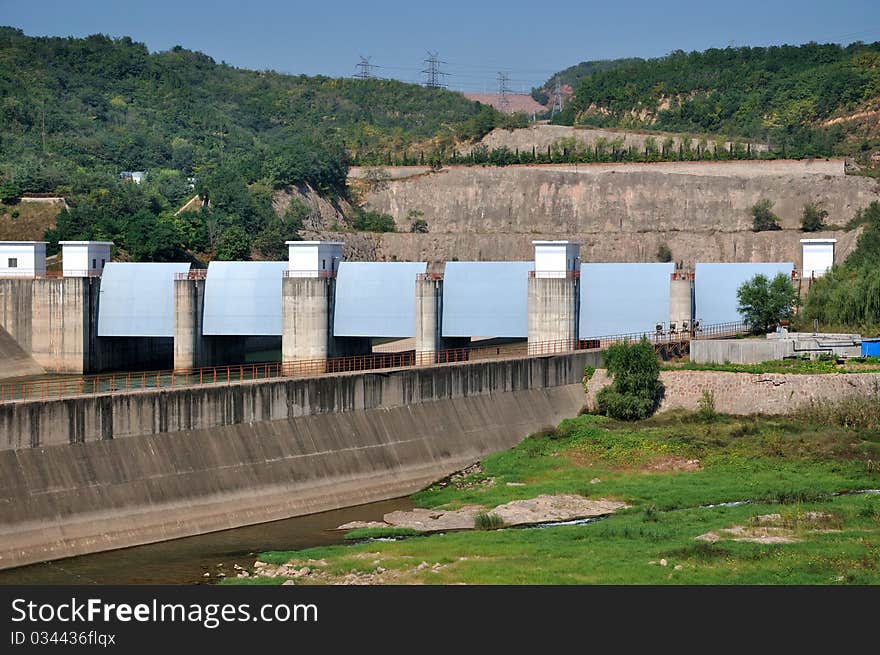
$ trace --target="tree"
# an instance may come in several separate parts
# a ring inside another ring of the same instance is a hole
[[[783,273],[779,273],[771,280],[761,273],[742,284],[737,290],[738,310],[754,333],[766,333],[770,331],[783,320],[790,319],[794,308],[797,304],[798,296],[789,276]]]
[[[659,360],[653,345],[644,337],[638,342],[625,342],[612,345],[602,353],[603,361],[608,372],[613,378],[613,383],[597,393],[596,400],[600,413],[619,420],[640,420],[648,417],[656,411],[664,391],[664,386],[659,379],[660,369]]]
[[[751,207],[751,211],[753,218],[753,225],[752,230],[756,232],[761,231],[780,230],[779,217],[772,212],[773,203],[770,199],[763,198]]]
[[[241,226],[233,226],[226,229],[221,236],[217,252],[217,260],[233,261],[246,260],[250,258],[250,247],[249,238],[246,231]]]
[[[808,203],[804,205],[801,224],[803,232],[814,232],[822,230],[825,226],[825,220],[829,213],[814,203]]]

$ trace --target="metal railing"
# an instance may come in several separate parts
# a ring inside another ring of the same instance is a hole
[[[0,272],[0,279],[56,279],[68,277],[75,278],[90,277],[101,277],[101,271],[72,269],[62,270],[52,270],[35,272],[34,270],[26,269],[22,269],[19,271],[6,271]]]
[[[287,269],[282,272],[282,278],[332,278],[336,277],[336,271],[328,270],[320,270],[316,269],[308,270],[295,270]]]
[[[178,272],[174,273],[174,280],[204,280],[207,276],[207,269],[203,269],[191,269],[187,272]]]
[[[565,270],[549,271],[538,271],[532,270],[528,272],[529,278],[568,278],[579,279],[582,273],[578,270],[571,270],[563,271]]]
[[[27,400],[47,400],[73,396],[167,389],[214,384],[227,384],[272,379],[316,377],[329,374],[479,361],[553,355],[585,350],[603,349],[614,343],[639,340],[643,335],[656,347],[702,338],[732,336],[746,330],[743,323],[724,323],[700,327],[696,331],[676,333],[653,333],[643,332],[553,341],[475,346],[429,352],[406,351],[395,353],[380,353],[319,359],[207,367],[190,370],[174,370],[114,373],[91,376],[53,378],[0,384],[0,403]]]

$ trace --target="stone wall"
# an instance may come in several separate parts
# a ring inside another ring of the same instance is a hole
[[[880,403],[880,373],[807,375],[801,374],[751,374],[710,371],[662,371],[661,379],[665,386],[665,395],[659,410],[681,409],[696,410],[704,391],[712,391],[716,410],[723,413],[747,415],[752,414],[776,415],[789,413],[810,402],[834,401],[853,396],[875,396]],[[611,382],[604,368],[595,372],[588,386],[587,405],[594,408],[596,392]]]

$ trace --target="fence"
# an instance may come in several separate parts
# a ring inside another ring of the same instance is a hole
[[[19,270],[7,270],[0,273],[0,279],[12,278],[39,279],[55,279],[69,277],[73,278],[94,277],[100,277],[102,272],[95,270],[78,270],[74,269],[37,271],[33,269],[21,269]]]
[[[174,273],[174,280],[205,280],[207,276],[207,269],[195,269],[191,268],[188,272],[180,272]]]
[[[44,379],[0,384],[0,403],[21,400],[47,400],[79,395],[118,393],[166,388],[170,389],[210,384],[226,384],[276,378],[303,378],[338,373],[498,359],[505,359],[558,354],[584,350],[602,349],[614,343],[637,340],[645,336],[658,350],[672,344],[683,344],[691,339],[731,336],[747,330],[743,323],[725,323],[695,328],[693,332],[671,333],[631,333],[583,339],[468,347],[428,352],[407,351],[396,353],[378,353],[320,359],[208,367],[183,371],[127,372],[90,376]]]

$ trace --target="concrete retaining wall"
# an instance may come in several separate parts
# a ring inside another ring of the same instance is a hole
[[[710,371],[662,371],[661,379],[665,386],[665,395],[659,411],[674,409],[696,410],[704,391],[711,391],[714,396],[716,410],[723,413],[744,415],[753,414],[779,415],[789,413],[810,402],[834,401],[853,396],[875,396],[880,403],[880,373],[807,375],[799,374],[751,374]],[[589,383],[586,404],[591,407],[595,405],[596,392],[611,382],[604,369],[596,371]]]
[[[582,261],[655,261],[659,244],[667,244],[675,260],[690,266],[696,261],[792,261],[801,267],[800,220],[805,202],[817,202],[829,213],[828,224],[844,225],[856,212],[878,198],[878,184],[869,178],[841,175],[841,160],[804,162],[676,162],[672,163],[486,167],[448,167],[439,172],[400,178],[392,167],[383,167],[394,179],[365,195],[370,208],[393,215],[400,232],[373,235],[347,250],[346,257],[363,257],[402,261],[447,260],[530,260],[533,239],[570,239],[582,242]],[[763,197],[772,200],[783,229],[776,232],[753,233],[750,208]],[[838,239],[835,258],[841,262],[854,246],[857,233],[837,231],[814,235]],[[422,211],[430,233],[410,234],[409,211]],[[326,231],[326,239],[341,236]]]
[[[695,363],[722,363],[751,364],[760,363],[772,360],[782,360],[785,356],[794,355],[794,343],[790,341],[763,339],[710,340],[699,340],[690,341],[690,360]]]
[[[390,498],[412,492],[492,452],[512,446],[528,434],[579,412],[584,398],[580,381],[584,366],[599,364],[599,353],[585,352],[571,355],[333,376],[301,380],[284,380],[0,405],[0,528],[0,568],[196,534]]]

